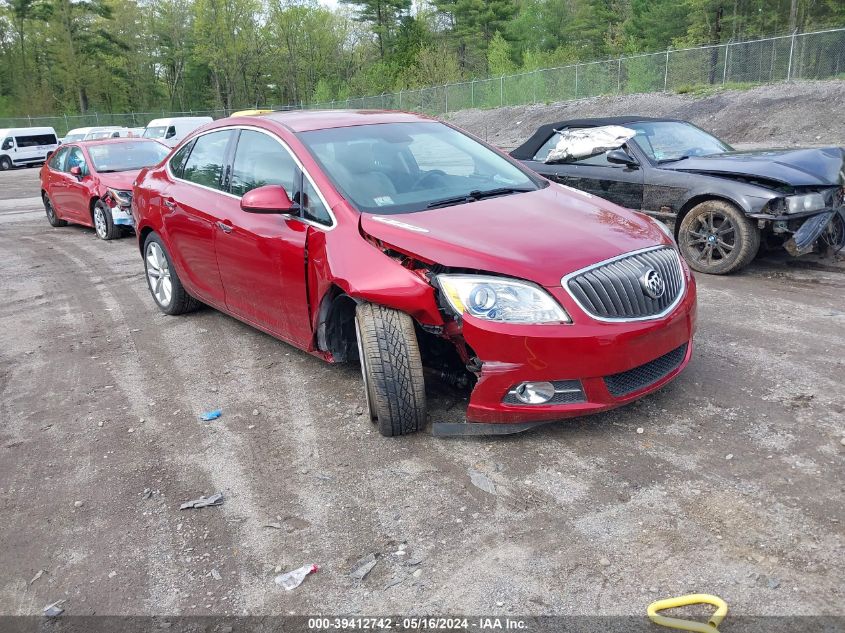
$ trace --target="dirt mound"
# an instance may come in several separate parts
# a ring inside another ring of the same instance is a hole
[[[466,110],[448,114],[445,118],[500,147],[510,149],[519,145],[541,124],[577,118],[635,114],[688,120],[737,146],[845,145],[845,128],[840,124],[845,118],[845,80],[797,82],[768,85],[745,90],[721,90],[707,95],[683,95],[660,93],[596,97],[547,105],[536,105],[509,107],[490,110]]]

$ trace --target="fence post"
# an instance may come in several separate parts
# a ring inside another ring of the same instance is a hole
[[[616,61],[618,62],[617,79],[617,94],[621,94],[621,57]]]
[[[665,57],[665,62],[664,83],[664,87],[663,91],[666,92],[668,87],[668,80],[669,62],[669,58],[670,52],[668,48]]]
[[[403,109],[402,98],[402,89],[400,89],[399,94],[399,100],[398,104],[399,106],[399,110],[401,110]]]
[[[474,77],[471,81],[471,108],[475,108],[474,96],[474,92],[475,80]]]
[[[577,99],[578,95],[579,81],[579,64],[576,63],[575,68],[575,98]]]
[[[449,113],[448,106],[448,88],[449,84],[445,84],[444,87],[444,95],[445,113]]]
[[[789,81],[791,80],[791,74],[793,61],[793,57],[795,41],[796,32],[794,30],[791,36],[790,52],[789,55],[787,76],[786,80]]]
[[[504,76],[503,74],[500,78],[500,107],[504,105],[503,92],[504,94]]]
[[[728,74],[728,67],[730,55],[730,41],[725,46],[725,57],[723,71],[723,77],[722,84],[725,85]]]
[[[65,136],[69,130],[70,130],[68,120],[67,114],[64,114],[65,128]]]

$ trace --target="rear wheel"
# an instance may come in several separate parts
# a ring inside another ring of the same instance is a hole
[[[171,315],[177,315],[189,312],[197,308],[200,303],[188,294],[182,285],[177,273],[163,244],[155,232],[149,234],[145,242],[144,253],[145,271],[149,289],[158,307],[165,313]]]
[[[46,193],[42,195],[42,199],[49,224],[54,227],[62,227],[67,225],[67,221],[58,218],[52,203]]]
[[[424,380],[420,353],[412,318],[405,313],[373,304],[364,303],[357,306],[356,314],[356,333],[365,391],[370,418],[378,424],[379,432],[385,436],[395,436],[416,432],[424,427],[426,410]]]
[[[682,220],[678,234],[678,243],[681,251],[690,266],[697,271],[710,274],[728,274],[741,269],[748,265],[756,255],[760,246],[760,231],[740,210],[730,203],[719,200],[710,200],[693,207]]]

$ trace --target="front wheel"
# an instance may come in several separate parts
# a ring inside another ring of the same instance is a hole
[[[12,168],[12,161],[6,156],[2,156],[4,157],[0,157],[0,171],[6,171]]]
[[[385,436],[395,436],[416,432],[424,427],[426,408],[423,369],[413,321],[409,315],[389,308],[367,303],[357,305],[355,321],[361,367],[368,408],[371,419],[377,422],[380,433]]]
[[[700,272],[711,274],[728,274],[741,269],[748,265],[756,255],[760,246],[760,230],[738,209],[730,203],[719,200],[710,200],[693,207],[682,220],[678,234],[678,242],[681,252],[691,268]]]
[[[103,240],[110,240],[119,238],[121,235],[121,228],[114,223],[112,213],[108,206],[102,200],[98,200],[94,205],[93,214],[93,219],[95,231],[98,237]]]
[[[169,256],[159,236],[153,232],[147,237],[144,247],[144,257],[146,277],[150,291],[156,303],[161,311],[170,315],[177,315],[192,311],[199,305],[196,299],[190,296],[183,287]]]

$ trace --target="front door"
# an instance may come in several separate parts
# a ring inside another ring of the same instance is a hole
[[[220,207],[215,245],[220,274],[224,286],[226,306],[235,315],[301,347],[306,347],[311,337],[305,274],[305,249],[309,226],[300,220],[276,214],[259,214],[243,212],[238,199],[251,189],[270,184],[282,185],[294,200],[301,172],[288,150],[271,134],[254,130],[241,130],[233,159],[230,192],[233,196]]]
[[[566,164],[566,179],[565,184],[608,200],[623,207],[633,209],[641,209],[643,200],[644,180],[643,171],[640,166],[628,166],[611,163],[607,161],[607,152],[598,155],[571,162]]]

